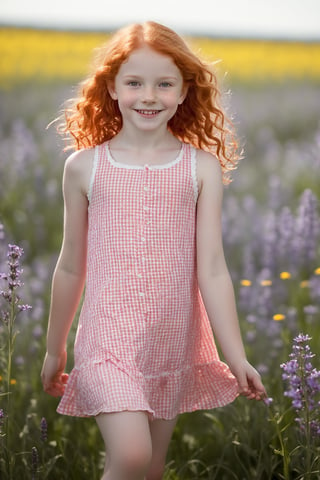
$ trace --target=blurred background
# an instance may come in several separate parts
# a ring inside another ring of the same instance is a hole
[[[14,25],[64,29],[75,28],[97,30],[103,30],[117,28],[127,23],[151,20],[164,23],[170,27],[190,34],[235,37],[241,36],[248,37],[260,37],[313,40],[319,39],[320,22],[319,18],[320,8],[318,0],[306,0],[302,3],[298,0],[271,0],[267,2],[263,0],[228,0],[224,2],[213,0],[200,0],[196,3],[177,1],[173,3],[167,0],[161,2],[149,2],[145,0],[137,0],[133,4],[127,0],[121,0],[114,2],[99,0],[92,0],[89,7],[74,0],[57,0],[49,4],[36,0],[30,0],[27,5],[17,0],[2,0],[0,8],[0,18],[3,23]]]
[[[293,338],[299,333],[311,335],[310,346],[315,353],[314,364],[319,369],[320,303],[320,217],[319,212],[320,176],[320,2],[316,0],[251,0],[179,2],[164,0],[160,2],[119,0],[115,2],[92,0],[88,3],[58,0],[53,2],[1,0],[0,7],[0,272],[7,272],[7,244],[13,243],[23,247],[23,283],[18,295],[33,308],[16,316],[14,331],[18,332],[9,376],[7,304],[0,296],[0,448],[0,477],[6,479],[99,479],[103,462],[103,445],[92,420],[63,418],[55,413],[56,400],[43,394],[39,376],[44,352],[51,277],[61,242],[62,212],[61,177],[66,156],[61,139],[48,124],[57,117],[65,100],[75,95],[77,85],[88,73],[95,49],[108,41],[111,32],[127,23],[154,20],[173,28],[184,37],[193,50],[215,66],[227,107],[237,128],[245,155],[224,195],[223,224],[226,256],[235,287],[243,336],[249,359],[261,373],[274,406],[271,413],[263,404],[253,404],[239,399],[227,408],[182,417],[176,430],[168,458],[166,480],[213,479],[298,479],[308,471],[307,461],[313,461],[314,479],[320,478],[319,441],[306,441],[286,392],[279,365],[289,359]],[[76,322],[70,334],[68,369],[72,367],[72,345]],[[5,288],[5,278],[0,278],[0,291]],[[10,409],[5,400],[10,389]],[[318,398],[315,414],[320,419]]]

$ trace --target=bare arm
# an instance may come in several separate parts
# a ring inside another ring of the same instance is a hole
[[[78,152],[67,159],[64,172],[63,183],[64,205],[64,233],[62,246],[57,264],[53,275],[50,310],[47,337],[47,350],[41,374],[43,385],[46,392],[55,396],[62,394],[68,376],[63,373],[66,361],[66,343],[68,334],[82,294],[85,280],[86,268],[87,233],[87,214],[88,202],[86,197],[88,169],[85,165],[91,163],[87,152]]]
[[[258,372],[248,363],[240,332],[233,286],[226,263],[223,250],[221,224],[222,184],[220,164],[210,154],[199,151],[198,156],[198,169],[199,195],[197,209],[197,258],[199,286],[208,315],[215,335],[223,353],[225,359],[238,382],[240,393],[249,397],[259,399],[266,394]]]

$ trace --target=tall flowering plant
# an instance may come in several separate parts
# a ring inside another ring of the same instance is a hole
[[[9,391],[10,393],[12,360],[15,339],[18,332],[15,328],[15,321],[19,312],[27,310],[32,307],[22,303],[17,291],[23,284],[20,278],[21,274],[23,271],[20,267],[20,258],[23,254],[23,249],[15,245],[9,244],[7,256],[8,272],[6,273],[0,273],[0,279],[5,280],[6,286],[4,290],[0,290],[0,295],[4,301],[1,305],[0,317],[2,322],[3,339],[1,343],[4,343],[1,348],[7,347],[7,354],[5,370],[8,399],[10,398]]]
[[[1,431],[1,438],[4,438],[4,448],[1,449],[5,456],[5,461],[8,477],[11,478],[10,444],[9,438],[10,432],[10,414],[11,394],[12,386],[15,382],[12,378],[12,363],[15,340],[18,332],[16,328],[15,323],[18,314],[22,311],[29,310],[30,306],[22,303],[18,293],[19,289],[23,284],[21,280],[22,270],[20,266],[20,259],[23,254],[23,249],[15,245],[8,244],[7,260],[8,270],[6,273],[0,273],[0,279],[4,284],[4,288],[0,290],[0,340],[1,350],[0,361],[1,373],[4,379],[5,391],[0,393],[0,401],[5,398],[4,408],[1,408],[1,417],[2,421],[0,425]],[[4,426],[4,432],[2,432],[2,426]]]
[[[320,371],[313,366],[312,360],[315,356],[311,351],[309,344],[311,337],[307,335],[300,334],[294,339],[289,361],[280,365],[283,371],[282,377],[286,384],[286,388],[284,395],[290,398],[292,402],[292,406],[296,413],[295,421],[297,422],[301,435],[304,440],[305,452],[304,452],[306,475],[306,479],[311,478],[314,461],[313,454],[315,444],[319,443],[320,439]]]

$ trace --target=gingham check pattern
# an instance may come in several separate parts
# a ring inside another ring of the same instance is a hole
[[[131,166],[115,162],[110,152],[109,143],[95,147],[95,157],[89,196],[88,262],[86,291],[75,342],[75,365],[70,375],[65,392],[58,407],[58,412],[75,416],[90,416],[105,412],[129,410],[142,410],[157,418],[171,419],[179,413],[201,409],[209,409],[230,403],[237,396],[237,382],[226,365],[219,360],[211,328],[200,295],[196,278],[195,231],[197,185],[196,178],[196,149],[183,143],[180,153],[174,162],[160,166]]]

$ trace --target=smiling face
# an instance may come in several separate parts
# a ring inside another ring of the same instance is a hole
[[[169,56],[163,55],[146,46],[133,51],[127,61],[122,64],[115,79],[114,85],[109,86],[109,93],[114,100],[117,100],[123,121],[123,127],[126,128],[130,126],[135,129],[146,131],[157,129],[162,127],[166,129],[168,121],[173,117],[178,107],[183,101],[185,97],[186,91],[180,71]]]

